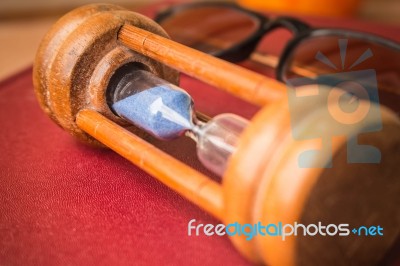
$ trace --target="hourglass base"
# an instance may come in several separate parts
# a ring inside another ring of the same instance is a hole
[[[396,115],[384,107],[380,107],[380,115],[363,124],[358,124],[343,131],[349,137],[357,137],[358,143],[375,147],[381,152],[381,162],[353,163],[350,155],[348,138],[332,138],[331,149],[321,149],[313,165],[304,166],[299,163],[299,156],[305,151],[314,150],[322,145],[320,139],[297,140],[292,137],[293,130],[298,129],[304,133],[308,130],[315,130],[315,126],[328,132],[333,132],[333,126],[328,119],[321,119],[327,107],[320,103],[296,105],[296,109],[304,118],[296,124],[291,124],[288,105],[286,101],[267,107],[260,112],[245,131],[239,143],[238,149],[230,161],[223,181],[225,205],[224,223],[228,224],[237,222],[241,224],[284,225],[330,225],[337,227],[341,225],[347,229],[345,237],[336,232],[334,236],[318,234],[312,235],[314,231],[310,229],[311,234],[304,236],[302,231],[296,235],[287,228],[287,237],[257,235],[250,241],[246,240],[246,236],[233,236],[232,240],[236,247],[248,258],[257,262],[263,261],[269,265],[297,265],[324,264],[341,261],[344,265],[351,264],[378,264],[391,247],[399,233],[400,223],[400,210],[398,206],[398,195],[400,195],[400,133],[400,122]],[[372,133],[367,130],[382,122],[382,129]],[[377,235],[378,226],[383,227],[384,235]],[[375,230],[376,235],[370,235],[369,228]],[[371,109],[379,110],[378,105],[371,105]],[[368,233],[364,230],[362,226],[366,226]]]

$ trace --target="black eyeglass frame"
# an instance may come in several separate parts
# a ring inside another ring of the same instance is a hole
[[[257,20],[259,24],[258,29],[249,37],[227,49],[212,53],[212,55],[230,62],[239,62],[245,60],[253,53],[261,39],[268,33],[279,28],[286,28],[293,34],[293,38],[286,44],[280,56],[276,71],[276,78],[281,81],[285,81],[284,73],[288,66],[287,63],[298,45],[302,42],[309,38],[329,36],[336,36],[346,38],[353,38],[364,39],[369,42],[373,42],[380,45],[385,46],[396,51],[400,52],[400,44],[383,37],[369,33],[337,28],[312,28],[310,25],[295,18],[282,16],[272,20],[262,14],[244,8],[234,3],[218,2],[211,3],[209,2],[198,2],[173,6],[167,9],[162,11],[155,16],[155,21],[161,24],[165,20],[173,15],[184,11],[188,9],[193,9],[201,7],[220,7],[233,9],[246,14]]]

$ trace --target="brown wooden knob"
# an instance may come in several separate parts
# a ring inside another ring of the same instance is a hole
[[[167,38],[165,31],[157,24],[151,20],[139,14],[128,11],[118,6],[105,4],[94,4],[85,6],[74,10],[62,17],[50,30],[44,38],[38,50],[34,66],[33,79],[36,95],[42,108],[50,117],[54,121],[71,134],[88,143],[100,145],[99,142],[81,130],[75,123],[75,116],[81,109],[92,109],[97,111],[118,124],[124,125],[123,120],[113,114],[106,102],[106,91],[109,80],[118,68],[130,63],[153,73],[174,84],[178,84],[178,72],[158,62],[119,44],[117,37],[119,29],[126,24],[138,27]],[[138,129],[134,132],[140,134]]]

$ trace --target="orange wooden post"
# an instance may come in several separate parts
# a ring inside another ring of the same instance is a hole
[[[282,83],[228,62],[214,57],[147,31],[127,24],[122,27],[119,33],[118,38],[124,45],[138,52],[209,84],[226,91],[249,102],[258,105],[263,105],[281,99],[287,87]]]
[[[97,112],[90,110],[83,110],[78,113],[76,122],[79,127],[90,135],[139,167],[166,185],[219,219],[222,220],[223,206],[222,189],[220,185],[214,181],[157,148],[114,123]]]

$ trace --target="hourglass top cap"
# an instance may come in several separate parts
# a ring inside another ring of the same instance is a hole
[[[35,92],[41,107],[54,122],[76,137],[88,143],[101,146],[99,142],[81,130],[75,122],[77,113],[84,109],[91,109],[96,111],[122,126],[127,126],[126,122],[112,112],[106,100],[106,92],[109,81],[117,69],[126,64],[133,63],[150,72],[174,84],[178,83],[178,72],[148,57],[127,48],[118,41],[118,33],[122,26],[131,25],[164,37],[168,37],[164,30],[157,24],[151,20],[139,14],[128,11],[118,6],[107,4],[92,4],[75,9],[64,16],[54,24],[43,39],[37,53],[34,65],[33,80]],[[143,134],[139,129],[133,129],[134,133],[139,135]]]

